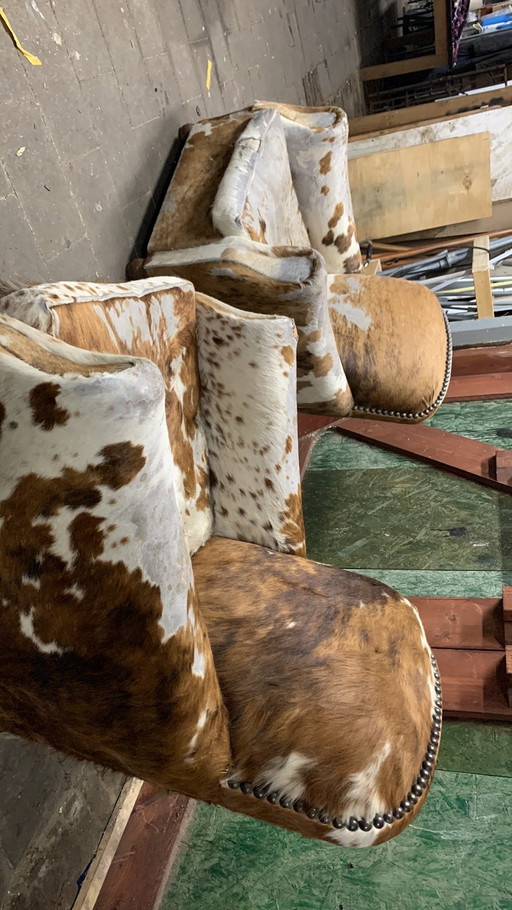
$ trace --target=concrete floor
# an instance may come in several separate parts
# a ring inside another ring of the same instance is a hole
[[[0,28],[0,277],[39,282],[64,279],[121,280],[131,255],[140,255],[169,178],[178,128],[183,123],[242,107],[256,98],[315,104],[336,102],[354,116],[365,112],[358,72],[361,55],[369,63],[382,34],[378,0],[210,0],[7,0],[3,6],[22,45],[41,59],[41,67],[31,66],[15,49],[7,33]],[[121,777],[62,758],[48,749],[0,737],[0,907],[5,910],[68,910],[73,903],[79,878],[89,862],[122,784]],[[210,91],[205,87],[208,59],[213,65]]]
[[[21,44],[41,59],[41,67],[31,66],[14,48],[7,34],[0,29],[0,74],[2,122],[0,141],[0,274],[35,281],[74,279],[118,280],[124,277],[126,261],[146,236],[169,177],[168,161],[180,124],[242,107],[256,98],[315,104],[336,101],[353,116],[363,113],[363,99],[358,74],[361,45],[370,53],[379,36],[378,1],[359,3],[355,0],[90,0],[13,0],[5,5]],[[210,91],[205,87],[208,59],[213,65]]]

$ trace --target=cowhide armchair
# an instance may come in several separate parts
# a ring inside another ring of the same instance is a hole
[[[323,257],[331,273],[359,272],[362,266],[360,250],[356,239],[348,174],[348,123],[346,115],[341,109],[333,107],[306,108],[263,101],[247,109],[197,123],[192,126],[167,192],[148,245],[148,255],[191,247],[212,240],[236,236],[273,246],[314,247]]]
[[[181,278],[155,278],[121,285],[62,283],[16,291],[0,302],[0,728],[186,794],[331,843],[358,847],[382,843],[402,831],[423,805],[436,761],[441,724],[439,675],[416,610],[407,600],[380,582],[305,559],[296,422],[296,329],[291,318],[247,313],[203,295]]]
[[[436,295],[419,284],[378,276],[365,276],[355,235],[347,163],[348,124],[345,113],[337,108],[303,108],[265,102],[227,116],[197,123],[190,132],[154,228],[141,274],[148,276],[178,275],[192,281],[197,289],[247,311],[292,316],[299,332],[297,401],[299,409],[336,417],[357,416],[417,423],[432,415],[442,402],[448,386],[451,367],[451,347],[448,327]]]

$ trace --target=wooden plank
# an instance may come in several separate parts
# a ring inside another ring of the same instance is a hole
[[[495,461],[497,453],[505,451],[485,443],[428,426],[387,423],[356,418],[347,420],[337,427],[337,431],[349,436],[400,454],[415,458],[430,465],[504,492],[511,493],[512,489],[509,484],[500,482],[495,475]]]
[[[128,779],[124,785],[100,842],[95,856],[92,862],[76,899],[71,910],[93,910],[124,832],[129,820],[133,808],[143,786],[143,782],[137,779]]]
[[[299,439],[299,468],[301,481],[303,479],[307,470],[313,449],[318,437],[314,432],[308,436]]]
[[[506,486],[510,487],[512,493],[512,451],[506,450],[497,450],[495,460],[494,473],[497,480],[498,481]]]
[[[462,95],[456,97],[369,115],[358,118],[354,118],[349,121],[349,141],[353,141],[367,134],[382,134],[399,130],[405,127],[422,126],[442,120],[454,119],[458,117],[480,112],[485,108],[506,106],[512,103],[512,85],[502,88],[494,88],[472,95]]]
[[[337,418],[330,416],[324,416],[306,413],[302,411],[298,413],[298,436],[301,438],[317,431],[324,431],[330,428],[334,428],[341,424],[347,418]]]
[[[463,376],[455,376],[451,380],[445,400],[447,402],[504,399],[512,398],[512,373],[507,371],[499,373]]]
[[[503,587],[503,607],[504,629],[505,645],[512,645],[512,587]]]
[[[449,57],[450,53],[449,46],[451,39],[448,16],[448,7],[447,0],[434,0],[433,8],[434,12],[435,47],[436,53],[444,59],[446,63],[449,63]]]
[[[463,650],[436,648],[435,653],[440,672],[443,692],[443,713],[449,716],[468,719],[512,721],[512,709],[508,703],[508,684],[505,659],[505,651]]]
[[[377,259],[373,259],[364,267],[363,274],[365,276],[378,274],[382,269],[381,261],[378,257]]]
[[[480,374],[512,372],[512,344],[496,346],[469,348],[453,351],[452,372],[452,377],[469,376]]]
[[[445,65],[448,61],[446,55],[441,53],[435,53],[427,55],[399,60],[392,62],[363,67],[359,71],[361,80],[364,82],[378,80],[414,72],[418,72],[440,66]]]
[[[309,463],[314,445],[322,434],[328,429],[338,426],[342,420],[331,417],[326,417],[318,415],[312,415],[302,412],[298,412],[299,459],[300,477],[303,479]]]
[[[397,236],[415,231],[487,216],[492,213],[490,170],[490,133],[483,132],[468,136],[444,140],[357,157],[349,160],[349,174],[357,233],[362,238],[370,239]]]
[[[478,318],[489,318],[494,316],[494,311],[489,259],[489,235],[479,237],[474,243],[473,250],[472,270],[475,288]]]
[[[501,598],[443,598],[409,597],[418,610],[423,623],[429,644],[434,648],[442,648],[472,650],[503,650],[505,646],[504,635],[503,607]]]
[[[95,910],[131,910],[138,908],[145,910],[156,910],[158,906],[181,840],[188,826],[195,803],[181,794],[160,792],[145,782],[124,833],[96,903]]]
[[[508,645],[506,648],[506,654],[505,659],[507,679],[507,694],[509,707],[512,707],[512,645]]]

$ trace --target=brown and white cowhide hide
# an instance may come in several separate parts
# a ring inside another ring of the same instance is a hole
[[[205,295],[197,294],[197,328],[202,410],[208,445],[215,534],[256,543],[290,553],[304,554],[305,546],[298,451],[296,397],[296,334],[293,322],[285,317],[259,315],[242,312]]]
[[[212,211],[212,224],[222,236],[239,236],[270,245],[307,247],[310,243],[293,184],[284,132],[279,114],[274,110],[256,111],[235,143],[232,154],[217,192]]]
[[[311,244],[324,257],[328,270],[333,273],[358,272],[362,265],[360,250],[356,239],[348,171],[348,121],[345,112],[335,107],[303,107],[264,101],[255,105],[254,110],[274,108],[281,114],[293,180],[301,211],[309,236]]]
[[[429,740],[435,693],[429,647],[416,609],[394,590],[372,579],[340,569],[234,541],[213,538],[193,558],[193,570],[212,645],[223,696],[229,714],[233,761],[220,800],[225,807],[327,842],[356,847],[377,845],[400,833],[424,805],[426,790],[406,817],[378,829],[350,831],[306,817],[309,806],[339,819],[364,818],[371,821],[375,815],[389,813],[405,799],[419,773]],[[266,792],[304,802],[300,813],[227,787],[228,778],[269,788]]]
[[[380,275],[371,276],[359,275],[355,276],[329,275],[328,306],[336,343],[354,398],[354,416],[416,423],[430,417],[441,404],[448,388],[451,369],[451,346],[449,328],[437,297],[430,289],[409,281]]]
[[[235,142],[251,119],[251,111],[243,111],[234,114],[196,123],[191,129],[175,170],[148,244],[148,253],[183,248],[222,236],[212,221],[212,210],[218,189],[234,150]]]
[[[196,290],[206,293],[242,310],[271,315],[286,315],[294,320],[298,333],[297,364],[297,406],[300,410],[340,417],[349,415],[353,406],[353,399],[338,352],[327,305],[327,272],[321,256],[309,248],[271,247],[239,237],[231,237],[184,250],[155,253],[145,261],[145,270],[152,275],[176,274],[193,282]]]
[[[177,504],[165,414],[165,386],[159,370],[147,360],[79,350],[4,315],[0,317],[0,592],[0,729],[50,744],[59,750],[201,798],[213,798],[230,759],[227,724],[206,628],[199,608],[181,514]]]
[[[178,506],[181,513],[190,551],[194,552],[209,538],[212,529],[206,444],[199,408],[200,391],[197,363],[195,297],[194,288],[188,282],[171,277],[116,284],[106,284],[79,282],[61,282],[22,289],[0,299],[0,310],[70,344],[89,350],[146,357],[158,366],[166,384],[166,412]]]

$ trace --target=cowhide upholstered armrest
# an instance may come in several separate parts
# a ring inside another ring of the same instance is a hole
[[[211,640],[221,688],[230,719],[233,762],[218,800],[226,807],[330,843],[354,847],[374,846],[399,834],[423,806],[435,765],[441,729],[440,689],[438,675],[418,614],[410,602],[380,582],[351,572],[236,541],[213,538],[193,558],[194,574]]]
[[[420,422],[431,416],[444,400],[450,379],[452,347],[448,324],[436,295],[421,285],[404,280],[379,276],[338,276],[329,276],[329,310],[338,349],[354,398],[354,416],[403,422]]]
[[[209,538],[212,528],[212,516],[209,498],[208,465],[205,436],[199,413],[199,379],[197,367],[195,293],[191,284],[178,278],[167,277],[117,284],[62,282],[20,289],[0,299],[0,311],[8,314],[77,347],[109,353],[146,357],[158,365],[166,386],[166,412],[178,505],[182,517],[190,551],[194,552]]]
[[[165,415],[165,386],[158,368],[147,360],[79,350],[4,315],[0,317],[0,558],[1,594],[0,729],[49,744],[62,751],[203,799],[214,798],[230,758],[227,724],[207,631],[198,603],[181,513],[177,505]]]
[[[145,261],[145,269],[150,276],[176,274],[193,282],[196,290],[206,293],[240,309],[269,315],[276,314],[288,316],[294,320],[298,333],[297,364],[297,406],[300,410],[340,417],[349,415],[353,406],[353,398],[338,352],[329,316],[327,301],[327,272],[321,256],[309,248],[271,247],[238,237],[230,237],[222,241],[177,251],[155,253]]]
[[[296,333],[292,319],[276,316],[265,316],[243,312],[203,294],[197,294],[197,324],[199,367],[201,380],[201,407],[208,447],[215,534],[222,536],[257,543],[283,552],[305,554],[298,448],[296,397]]]
[[[323,255],[329,271],[336,273],[359,272],[362,264],[360,250],[356,239],[348,172],[348,121],[345,112],[335,107],[304,107],[263,101],[254,106],[254,110],[275,109],[281,114],[293,180],[301,211],[309,236],[311,245]]]

